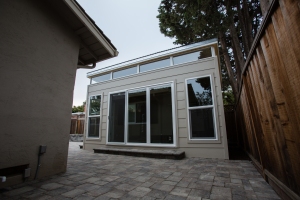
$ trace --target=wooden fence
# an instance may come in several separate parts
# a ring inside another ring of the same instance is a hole
[[[255,40],[243,71],[242,80],[240,87],[240,92],[236,107],[237,130],[242,143],[246,151],[260,172],[267,181],[283,199],[299,199],[300,193],[300,0],[273,0],[267,15]]]
[[[71,121],[70,134],[84,134],[84,129],[85,119],[85,115],[83,114],[81,115],[72,115]]]

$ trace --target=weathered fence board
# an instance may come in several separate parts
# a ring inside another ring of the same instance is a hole
[[[70,133],[71,134],[84,134],[84,129],[85,119],[85,115],[83,114],[81,115],[76,115],[72,116],[71,122]]]
[[[273,0],[267,16],[259,33],[256,38],[246,62],[241,80],[241,89],[235,110],[239,140],[262,174],[266,179],[283,198],[297,199],[300,195],[300,25],[299,21],[300,17],[300,1],[294,0]]]

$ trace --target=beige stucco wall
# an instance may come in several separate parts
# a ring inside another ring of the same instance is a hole
[[[114,146],[106,144],[107,130],[108,95],[108,93],[132,88],[173,81],[175,86],[176,128],[176,132],[177,147],[141,147],[134,146],[134,148],[153,149],[159,149],[163,148],[174,149],[180,149],[185,151],[187,157],[219,158],[228,159],[228,152],[227,141],[224,112],[222,99],[221,86],[218,67],[218,57],[211,57],[196,61],[168,67],[120,78],[107,81],[91,85],[88,88],[88,96],[103,94],[102,111],[100,138],[98,139],[91,139],[85,138],[84,144],[84,148],[88,150],[99,147],[106,147],[113,148]],[[185,79],[203,76],[212,75],[213,89],[215,103],[217,131],[218,133],[219,141],[190,141],[188,137],[188,127],[186,94]],[[133,148],[132,146],[118,145],[117,148]]]
[[[0,8],[0,86],[0,169],[10,167],[21,165],[28,164],[31,169],[31,178],[33,178],[36,170],[38,151],[39,145],[47,145],[47,151],[41,158],[41,165],[39,177],[55,174],[66,170],[71,111],[74,85],[77,65],[79,46],[79,40],[68,26],[45,2],[36,0],[29,0],[23,1],[0,1]]]

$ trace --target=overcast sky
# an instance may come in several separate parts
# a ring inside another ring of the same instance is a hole
[[[96,68],[92,70],[84,69],[78,69],[77,71],[74,91],[73,104],[77,106],[82,104],[86,99],[87,87],[89,80],[86,76],[88,72],[135,58],[174,47],[174,40],[167,37],[160,33],[159,26],[159,22],[157,18],[160,0],[90,0],[77,0],[80,4],[91,17],[108,38],[109,38],[119,52],[118,56],[102,62],[97,63]]]

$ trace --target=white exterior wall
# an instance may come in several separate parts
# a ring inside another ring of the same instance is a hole
[[[99,139],[95,139],[85,138],[84,143],[84,149],[91,150],[94,148],[104,147],[111,148],[133,148],[131,145],[120,145],[114,146],[106,143],[107,132],[108,98],[108,93],[111,92],[134,88],[167,82],[174,82],[175,92],[176,142],[177,140],[176,148],[172,147],[156,147],[134,146],[134,148],[150,149],[159,149],[163,148],[184,150],[187,157],[219,158],[228,159],[228,152],[226,131],[225,124],[225,119],[223,106],[221,88],[218,65],[218,57],[211,57],[196,61],[167,67],[123,77],[90,85],[88,87],[87,103],[89,103],[89,96],[102,94],[102,103],[101,107],[102,115],[100,123],[101,124],[100,137]],[[187,96],[185,82],[186,79],[196,77],[204,76],[207,75],[212,75],[212,86],[214,98],[214,102],[217,115],[216,117],[218,141],[209,141],[205,140],[199,141],[190,141],[188,133],[187,102]],[[85,127],[85,132],[87,129],[87,123]]]

